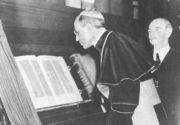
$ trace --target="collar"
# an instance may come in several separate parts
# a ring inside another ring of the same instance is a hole
[[[98,37],[93,41],[92,45],[95,47],[99,40],[102,36],[104,33],[105,31],[106,33],[106,29],[104,29],[97,34]]]
[[[162,62],[169,51],[170,50],[170,46],[168,45],[169,46],[156,50],[154,50],[153,55],[153,59],[156,60],[156,55],[158,52],[160,60]]]
[[[106,30],[101,36],[97,42],[95,46],[96,49],[100,52],[101,52],[102,47],[106,37],[109,31]]]

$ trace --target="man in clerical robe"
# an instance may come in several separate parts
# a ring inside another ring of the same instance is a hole
[[[102,106],[103,110],[108,112],[107,125],[132,125],[132,120],[131,118],[139,102],[140,85],[140,81],[143,81],[149,78],[147,71],[151,68],[151,64],[141,47],[133,39],[128,36],[124,34],[112,31],[108,31],[105,27],[105,23],[103,15],[99,12],[95,10],[85,10],[80,13],[76,18],[74,24],[74,33],[76,37],[76,41],[80,43],[85,50],[93,46],[99,57],[97,61],[99,68],[97,82],[96,84],[98,89],[102,95],[101,102],[109,102],[109,108],[105,108]]]

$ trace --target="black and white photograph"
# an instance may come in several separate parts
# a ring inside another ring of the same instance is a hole
[[[0,125],[180,125],[180,0],[0,0]]]

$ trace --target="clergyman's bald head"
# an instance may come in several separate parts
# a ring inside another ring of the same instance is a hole
[[[82,24],[82,25],[89,24],[90,24],[97,28],[104,27],[105,23],[105,21],[104,17],[101,12],[100,12],[96,10],[85,10],[81,12],[76,18],[75,22],[78,22]]]

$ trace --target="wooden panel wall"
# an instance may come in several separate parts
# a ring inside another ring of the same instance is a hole
[[[172,47],[179,51],[180,51],[180,41],[179,43],[180,39],[180,1],[178,0],[171,0],[169,3],[169,14],[170,18],[169,18],[172,23],[174,29],[173,32],[172,36],[170,38],[170,43]]]
[[[33,54],[42,54],[40,53],[47,54],[64,54],[74,51],[74,49],[72,46],[72,42],[74,39],[74,35],[71,33],[73,29],[73,25],[74,18],[78,10],[75,11],[64,7],[63,1],[61,0],[46,1],[42,0],[5,0],[0,2],[0,18],[2,19],[5,31],[7,35],[8,40],[15,55],[21,54],[21,51]]]
[[[0,19],[2,20],[7,37],[14,55],[29,54],[45,54],[62,55],[62,56],[71,54],[75,52],[79,51],[79,46],[76,45],[74,41],[73,24],[75,17],[81,10],[73,8],[67,7],[65,5],[65,0],[0,0]],[[139,32],[137,31],[138,27],[137,21],[130,19],[118,16],[113,16],[108,14],[104,14],[106,18],[107,28],[126,33],[134,37],[137,37]]]

